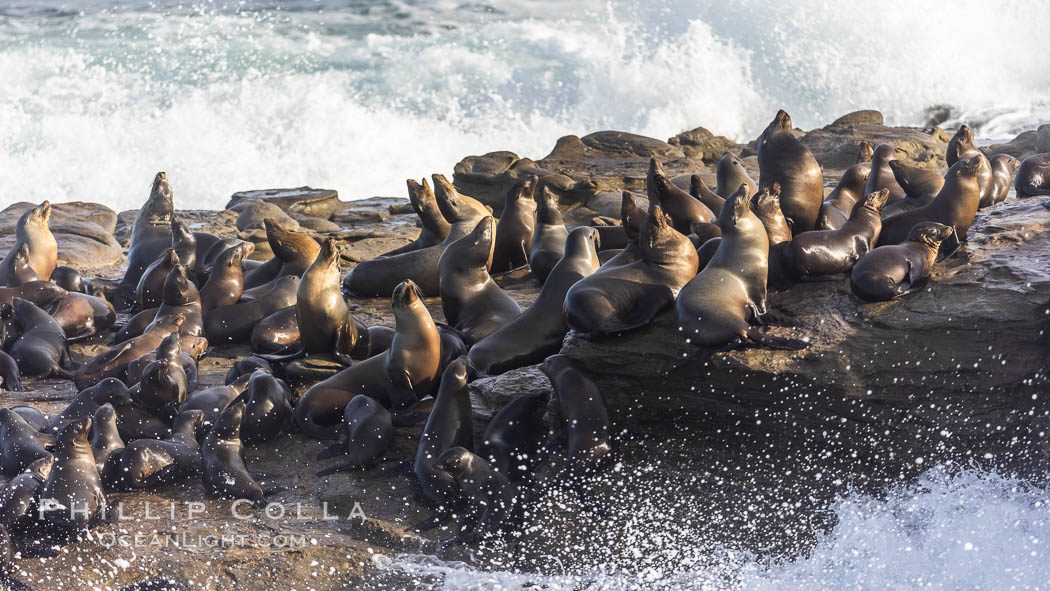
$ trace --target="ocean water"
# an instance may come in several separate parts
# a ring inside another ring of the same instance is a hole
[[[560,136],[614,128],[664,138],[699,125],[740,141],[754,138],[779,107],[787,108],[800,128],[815,128],[855,108],[880,108],[890,123],[923,125],[932,106],[950,107],[949,124],[965,121],[975,126],[982,141],[1005,138],[1050,120],[1050,58],[1042,44],[1050,5],[1041,1],[993,6],[982,0],[950,3],[904,0],[845,6],[819,0],[718,2],[698,0],[464,1],[381,0],[185,1],[9,0],[0,6],[0,202],[91,200],[123,210],[140,206],[155,171],[167,170],[181,208],[218,208],[236,190],[306,184],[337,189],[344,199],[404,194],[404,178],[450,171],[462,156],[506,148],[535,159],[546,155]]]

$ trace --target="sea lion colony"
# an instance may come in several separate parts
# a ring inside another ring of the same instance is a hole
[[[848,276],[854,295],[865,301],[892,300],[924,285],[935,263],[955,253],[980,208],[1002,201],[1014,181],[1019,197],[1050,194],[1046,153],[1025,159],[987,158],[973,146],[973,132],[963,125],[947,148],[950,168],[943,177],[896,161],[892,145],[864,146],[833,192],[824,197],[822,168],[792,133],[791,118],[781,110],[758,139],[759,180],[753,181],[733,154],[723,155],[714,191],[695,175],[688,191],[678,187],[653,158],[645,181],[650,208],[642,210],[630,192],[622,193],[621,226],[566,228],[553,190],[530,176],[511,187],[498,224],[486,207],[436,174],[433,186],[408,180],[409,196],[424,229],[414,242],[356,266],[340,281],[338,247],[266,220],[266,235],[275,257],[264,263],[247,260],[253,244],[188,230],[175,213],[173,191],[161,172],[134,223],[125,274],[111,301],[84,292],[88,284],[70,267],[58,267],[47,202],[26,212],[17,223],[17,242],[0,264],[0,377],[5,389],[22,390],[21,378],[50,376],[74,380],[80,391],[64,411],[50,418],[28,407],[0,410],[0,468],[15,479],[0,493],[0,535],[19,549],[69,540],[106,518],[105,491],[150,488],[200,478],[210,496],[265,504],[268,495],[244,462],[244,449],[291,431],[337,441],[319,456],[336,461],[323,474],[370,468],[382,462],[399,426],[426,421],[412,469],[435,514],[415,527],[422,532],[461,515],[454,544],[516,532],[526,517],[532,471],[558,456],[558,479],[600,513],[600,504],[588,498],[586,477],[608,465],[615,443],[607,410],[594,383],[557,352],[570,329],[586,339],[610,338],[648,325],[658,313],[673,309],[680,337],[697,348],[694,364],[717,352],[750,345],[800,351],[808,342],[771,334],[762,327],[793,322],[765,305],[767,289],[788,289],[792,283]],[[550,397],[523,395],[491,418],[482,441],[474,441],[468,385],[474,378],[539,363],[551,381],[561,426],[552,437],[542,420]],[[197,363],[210,344],[250,343],[254,356],[237,361],[223,386],[197,390]],[[491,276],[529,266],[543,287],[534,304],[523,312]],[[390,297],[396,327],[366,327],[351,313],[343,292],[353,297]],[[115,330],[116,309],[133,313],[106,351],[90,359],[73,359],[66,342]],[[304,383],[303,361],[317,356],[338,361],[344,368],[319,382]],[[87,510],[32,519],[41,498]],[[439,295],[447,324],[436,323],[421,301]],[[426,396],[435,399],[429,414],[416,409]]]

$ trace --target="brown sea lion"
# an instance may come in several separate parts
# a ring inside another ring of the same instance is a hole
[[[250,348],[253,353],[274,354],[286,350],[301,339],[297,316],[296,306],[291,306],[277,311],[267,316],[256,324],[252,329],[250,339]]]
[[[135,290],[136,310],[143,310],[160,306],[163,299],[165,280],[172,269],[180,263],[176,250],[170,247],[164,251],[158,259],[150,264],[143,273]]]
[[[889,191],[889,203],[897,201],[906,197],[907,193],[897,181],[890,165],[891,162],[896,160],[896,148],[891,144],[880,144],[875,149],[871,162],[871,170],[862,195],[868,195],[884,188]]]
[[[500,273],[527,265],[534,235],[536,204],[533,193],[538,180],[535,175],[530,175],[517,182],[508,190],[496,230],[491,269],[491,273]]]
[[[15,271],[16,256],[24,244],[28,247],[28,257],[29,265],[41,280],[49,280],[57,264],[57,243],[49,227],[51,205],[49,201],[44,201],[39,206],[26,210],[19,219],[16,226],[16,240],[10,251],[0,264],[0,285],[11,285],[11,280],[16,280]]]
[[[434,246],[442,243],[450,231],[450,224],[443,216],[434,194],[425,178],[421,184],[412,179],[407,180],[410,203],[420,220],[422,228],[418,237],[407,245],[387,252],[379,256],[388,256],[400,254]]]
[[[258,295],[268,290],[278,278],[288,275],[301,276],[317,257],[320,247],[316,240],[304,233],[287,230],[282,227],[273,219],[267,218],[264,222],[268,244],[274,253],[274,257],[253,270],[246,267],[244,283],[245,290]]]
[[[883,211],[883,217],[888,217],[892,215],[924,206],[930,202],[942,188],[944,183],[944,175],[938,171],[926,168],[911,166],[895,159],[888,163],[898,183],[907,194],[905,198],[887,204]]]
[[[204,336],[204,329],[199,292],[193,282],[189,279],[186,268],[178,262],[166,276],[163,288],[162,299],[154,318],[143,332],[149,332],[154,327],[165,322],[165,319],[175,315],[180,315],[184,317],[185,321],[180,328],[179,335],[194,336]]]
[[[349,363],[350,358],[362,359],[368,356],[368,334],[364,325],[357,320],[350,311],[340,289],[339,250],[333,238],[328,238],[322,245],[314,262],[303,274],[297,290],[296,314],[303,350],[306,355],[333,354],[336,359]]]
[[[621,222],[628,238],[628,242],[621,251],[603,262],[600,268],[605,269],[622,266],[635,262],[643,258],[642,250],[638,243],[638,237],[647,216],[646,211],[637,205],[633,195],[625,190],[622,194],[621,207]]]
[[[1013,183],[1014,176],[1021,162],[1012,156],[1005,154],[999,154],[992,157],[990,161],[993,175],[993,182],[992,199],[994,203],[999,203],[1006,200],[1010,188]]]
[[[925,221],[934,221],[954,228],[958,240],[963,241],[977,213],[981,196],[977,176],[982,164],[982,155],[958,161],[950,168],[945,178],[945,184],[935,198],[925,206],[891,216],[883,220],[883,225],[878,242],[878,246],[897,244],[906,240],[915,224]]]
[[[142,439],[129,443],[123,451],[111,457],[105,466],[102,475],[103,483],[109,488],[119,490],[153,488],[199,477],[202,472],[200,448],[198,442],[198,434],[204,425],[203,414],[200,410],[191,410],[179,415],[174,424],[171,435],[164,440]]]
[[[715,256],[721,242],[721,235],[707,240],[697,248],[698,260],[698,268],[701,272]]]
[[[79,370],[75,379],[77,387],[83,389],[94,385],[108,377],[115,377],[119,379],[126,379],[127,365],[142,355],[155,350],[163,339],[173,332],[177,332],[185,322],[185,316],[177,314],[165,318],[148,332],[118,344],[88,360]]]
[[[394,436],[392,418],[388,410],[375,400],[365,395],[356,395],[346,406],[344,412],[344,441],[327,448],[318,456],[318,460],[341,456],[343,462],[320,471],[317,475],[322,476],[345,471],[365,469],[375,464],[392,444]]]
[[[621,333],[647,325],[657,313],[672,305],[679,290],[696,275],[698,264],[697,252],[690,240],[672,227],[670,218],[656,205],[652,205],[637,241],[643,258],[627,265],[601,269],[576,283],[569,289],[565,299],[564,312],[567,324],[581,336],[589,339]]]
[[[759,189],[770,186],[777,181],[782,187],[781,207],[794,234],[815,228],[823,198],[823,187],[822,170],[810,151],[793,136],[790,116],[781,109],[763,132],[758,141],[758,161],[760,169]]]
[[[699,222],[695,222],[691,227],[691,231],[690,238],[697,247],[698,247],[708,240],[721,236],[721,229],[715,224]]]
[[[870,163],[871,151],[870,143],[864,142],[861,144],[868,147],[868,161],[856,163],[847,169],[836,186],[823,201],[818,219],[817,229],[826,230],[832,230],[840,228],[848,219],[853,207],[864,195],[864,190],[869,178],[871,167]]]
[[[134,292],[143,273],[150,264],[156,260],[164,250],[170,248],[172,243],[171,220],[174,213],[173,194],[165,173],[160,171],[155,177],[149,198],[140,210],[133,225],[128,252],[128,267],[118,288],[114,304],[118,310],[124,310],[134,302]]]
[[[97,470],[101,473],[107,460],[111,455],[122,452],[125,446],[120,437],[117,427],[117,414],[112,404],[107,403],[100,406],[95,412],[92,419],[91,447]]]
[[[199,291],[201,303],[202,316],[206,317],[215,308],[236,304],[242,295],[244,288],[245,278],[242,263],[254,250],[255,245],[246,241],[225,250],[218,258],[212,268],[207,280]]]
[[[88,291],[79,271],[70,266],[60,265],[55,268],[52,274],[51,281],[70,292],[83,293],[87,294]]]
[[[881,210],[888,198],[889,189],[881,189],[868,195],[854,206],[850,219],[839,230],[812,231],[800,234],[783,248],[780,256],[788,272],[797,278],[818,276],[830,276],[848,272],[858,259],[873,248],[881,229]]]
[[[197,262],[196,258],[197,248],[195,235],[188,225],[178,218],[177,214],[173,213],[171,225],[172,237],[172,243],[171,247],[175,250],[179,260],[186,268],[188,273],[192,278],[196,279],[197,275]]]
[[[702,202],[711,212],[718,212],[724,203],[724,199],[706,185],[700,175],[695,174],[690,176],[690,195]],[[717,220],[711,220],[706,223],[711,223]]]
[[[77,367],[69,354],[65,333],[59,323],[46,312],[27,300],[16,298],[13,303],[13,309],[20,336],[10,348],[11,357],[16,361],[22,376],[35,377],[51,377],[72,378]]]
[[[34,281],[15,287],[0,287],[0,304],[12,304],[15,298],[19,298],[29,301],[42,308],[49,308],[68,294],[66,290],[49,281]]]
[[[549,438],[549,430],[543,419],[550,396],[548,392],[519,395],[494,415],[485,430],[478,447],[478,454],[490,462],[494,468],[514,482],[526,481],[531,478],[536,467],[543,459],[543,452]]]
[[[950,226],[934,222],[919,222],[911,229],[905,242],[877,247],[858,260],[851,271],[851,289],[856,296],[865,301],[883,301],[893,299],[922,286],[928,279],[942,242],[954,233]]]
[[[257,371],[250,376],[248,389],[240,397],[245,401],[245,409],[241,424],[241,438],[246,446],[255,446],[273,440],[284,432],[293,415],[291,392],[287,384],[264,371]]]
[[[106,501],[90,443],[89,436],[93,422],[89,416],[68,424],[58,432],[54,464],[41,490],[40,498],[50,500],[52,504],[40,507],[40,514],[48,534],[57,537],[72,536],[100,522],[106,506]]]
[[[694,221],[709,222],[715,222],[715,214],[700,201],[686,192],[681,190],[668,179],[660,162],[656,158],[651,158],[646,181],[646,188],[650,204],[658,203],[670,217],[676,230],[684,235],[689,233],[691,225]]]
[[[45,448],[54,446],[55,440],[53,435],[45,434],[35,429],[21,416],[9,408],[0,408],[0,468],[4,474],[12,476],[24,470],[34,462],[51,455]]]
[[[225,409],[208,432],[201,447],[201,452],[205,490],[210,497],[225,499],[245,499],[251,501],[254,507],[261,508],[265,503],[265,493],[249,472],[244,461],[244,445],[240,438],[241,424],[245,408],[244,402],[238,402]]]
[[[41,279],[31,265],[28,244],[24,243],[12,255],[14,259],[12,266],[12,272],[8,278],[8,286],[12,287],[16,287],[28,282],[37,281]]]
[[[547,186],[542,186],[537,200],[535,229],[529,257],[530,270],[543,283],[564,252],[565,241],[568,235],[557,199]]]
[[[299,277],[292,275],[285,275],[276,280],[272,289],[265,295],[253,301],[215,308],[209,314],[206,320],[204,335],[214,344],[248,342],[254,325],[274,312],[295,305],[299,281]]]
[[[757,192],[758,186],[749,175],[741,160],[726,150],[722,155],[717,165],[716,172],[716,185],[715,192],[724,199],[730,195],[742,184],[746,185],[752,195]]]
[[[771,248],[782,243],[790,242],[792,238],[791,230],[781,208],[781,188],[778,183],[774,183],[770,186],[762,189],[751,199],[751,207],[762,223],[766,231]]]
[[[156,417],[171,421],[179,414],[178,407],[185,401],[188,391],[188,379],[182,361],[179,335],[175,331],[162,340],[155,352],[155,359],[142,370],[141,379],[131,392],[132,399]]]
[[[0,349],[0,387],[7,391],[13,391],[18,392],[25,391],[25,388],[21,382],[19,369],[15,360],[6,352]]]
[[[950,168],[958,161],[977,157],[979,161],[979,167],[977,173],[977,179],[980,195],[980,209],[994,204],[995,190],[993,175],[991,165],[987,157],[977,147],[975,143],[975,135],[972,129],[964,123],[949,142],[946,152],[946,162]],[[959,232],[958,235],[960,239],[964,236],[965,232]]]
[[[116,318],[116,313],[111,303],[104,299],[80,293],[70,292],[66,297],[62,298],[52,315],[62,328],[69,340],[81,340],[96,335],[114,325]]]
[[[1023,160],[1017,170],[1014,181],[1017,197],[1021,198],[1035,196],[1050,195],[1050,153],[1031,155]]]

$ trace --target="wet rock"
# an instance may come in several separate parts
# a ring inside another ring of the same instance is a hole
[[[268,218],[273,219],[282,227],[290,231],[298,231],[300,227],[299,223],[276,204],[267,201],[255,200],[245,200],[232,206],[230,210],[238,212],[236,224],[237,228],[242,231],[257,230],[265,230],[264,220]]]
[[[476,416],[488,419],[502,408],[518,397],[531,394],[549,394],[552,389],[549,379],[542,372],[539,365],[534,365],[511,370],[499,375],[481,378],[477,379],[469,384],[470,393]]]
[[[559,139],[554,149],[544,160],[575,158],[633,158],[669,160],[685,157],[685,153],[679,148],[657,139],[621,131],[601,131],[587,135],[582,138],[570,135]]]
[[[875,145],[886,143],[894,145],[898,150],[897,157],[911,165],[933,168],[947,168],[944,157],[950,135],[939,129],[935,129],[930,132],[915,128],[901,127],[890,127],[865,123],[858,123],[847,126],[838,126],[832,125],[806,133],[800,140],[812,153],[823,167],[841,169],[852,165],[855,161],[861,142],[866,141]]]
[[[250,200],[264,200],[278,206],[289,214],[300,214],[329,219],[333,213],[341,209],[345,204],[338,199],[338,194],[335,190],[323,189],[316,189],[309,187],[301,187],[289,189],[277,189],[255,190],[234,193],[224,209],[232,209],[239,203]]]
[[[1036,146],[1037,132],[1033,130],[1022,132],[1009,142],[1001,144],[995,144],[980,149],[990,158],[995,155],[1002,154],[1006,154],[1022,160],[1027,157],[1036,153]]]
[[[720,158],[724,151],[734,151],[738,147],[736,143],[723,136],[717,136],[703,127],[699,127],[692,130],[683,132],[668,139],[668,144],[679,147],[686,156],[710,164],[715,164]]]

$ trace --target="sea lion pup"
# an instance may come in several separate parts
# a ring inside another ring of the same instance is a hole
[[[202,473],[200,448],[197,437],[204,423],[204,414],[198,410],[190,410],[180,414],[176,419],[171,435],[164,440],[152,439],[140,439],[129,443],[123,451],[110,456],[101,474],[103,483],[107,488],[121,490],[154,488],[164,485],[199,477]]]
[[[16,362],[22,376],[72,378],[77,367],[69,354],[67,346],[65,332],[55,319],[31,302],[15,297],[13,308],[17,325],[21,335],[10,348],[11,356]]]
[[[172,243],[171,222],[174,211],[172,190],[164,172],[158,172],[155,177],[150,195],[136,217],[132,230],[128,253],[128,268],[117,290],[115,305],[119,310],[125,309],[133,303],[135,289],[144,271],[165,249],[170,248]]]
[[[435,194],[441,212],[450,225],[449,233],[439,245],[391,256],[379,257],[359,263],[343,279],[342,286],[349,294],[361,297],[389,297],[400,282],[408,278],[416,283],[426,296],[436,296],[439,292],[439,278],[438,261],[447,247],[469,233],[482,218],[489,215],[489,210],[477,200],[460,193],[442,175],[433,175]]]
[[[853,267],[851,274],[851,289],[856,296],[865,301],[884,301],[893,299],[923,285],[928,279],[942,242],[954,232],[950,226],[934,222],[919,222],[912,228],[906,241],[900,244],[879,246],[860,258]]]
[[[179,260],[186,268],[188,273],[191,277],[196,278],[197,260],[197,252],[196,237],[192,230],[173,212],[171,224],[172,240],[171,248],[175,250]]]
[[[8,277],[8,287],[16,287],[28,282],[41,280],[31,265],[28,244],[24,243],[11,256],[13,257],[12,270]]]
[[[52,455],[44,448],[55,446],[55,436],[39,432],[23,419],[19,414],[8,408],[0,408],[0,469],[7,475],[14,475],[24,470],[31,464],[41,458]]]
[[[478,455],[486,459],[498,471],[512,481],[516,482],[530,479],[537,465],[542,461],[549,431],[543,420],[549,397],[547,393],[518,396],[494,415],[486,428],[478,449]]]
[[[534,192],[538,179],[534,174],[515,183],[507,192],[504,206],[497,225],[491,268],[492,273],[501,273],[527,265],[533,239],[535,222],[536,203],[534,199]]]
[[[301,336],[298,323],[296,306],[291,306],[277,311],[258,322],[252,329],[249,342],[252,353],[275,355],[287,350],[301,341]]]
[[[869,177],[862,194],[867,195],[884,188],[889,191],[888,204],[905,198],[907,193],[897,181],[889,162],[896,161],[896,148],[891,144],[880,144],[875,149],[871,162],[871,167]]]
[[[265,218],[264,223],[268,243],[275,256],[260,266],[244,272],[244,289],[252,289],[272,282],[277,278],[287,275],[301,276],[317,257],[320,247],[316,241],[305,233],[286,230],[271,218]]]
[[[720,214],[720,225],[723,231],[717,251],[705,268],[682,288],[675,303],[676,323],[689,343],[708,349],[735,347],[748,341],[774,348],[785,349],[801,349],[809,345],[800,341],[763,334],[751,325],[763,322],[766,313],[766,289],[769,241],[762,223],[749,206],[742,186],[727,202]]]
[[[227,249],[221,253],[212,268],[207,280],[199,291],[202,315],[206,317],[215,308],[237,304],[244,290],[245,278],[243,267],[243,261],[256,249],[253,243],[243,242],[235,246]]]
[[[574,229],[567,240],[565,254],[552,271],[533,305],[513,320],[477,342],[469,351],[470,361],[479,373],[496,375],[515,368],[537,363],[560,348],[563,339],[569,328],[564,319],[562,311],[568,289],[581,279],[594,273],[599,267],[597,248],[599,241],[598,233],[592,228],[584,226]]]
[[[162,340],[173,332],[178,332],[186,319],[180,313],[166,318],[144,334],[115,345],[108,350],[86,361],[77,374],[74,380],[78,388],[86,388],[94,385],[108,377],[115,377],[119,379],[126,379],[128,365],[143,354],[156,350]]]
[[[697,252],[691,241],[672,227],[670,219],[659,206],[653,205],[644,223],[638,241],[642,256],[641,260],[622,266],[602,269],[574,284],[567,293],[564,306],[564,314],[567,324],[583,338],[592,339],[628,331],[647,325],[656,314],[672,305],[679,290],[696,275],[698,264]]]
[[[724,199],[708,187],[699,174],[693,174],[690,178],[690,187],[689,194],[694,198],[702,202],[710,211],[715,212],[720,211],[721,207],[724,203]],[[712,219],[709,223],[716,221]]]
[[[21,382],[19,369],[17,363],[9,354],[0,349],[0,385],[4,390],[21,392],[26,389]]]
[[[1015,157],[1005,154],[999,154],[992,157],[990,161],[993,178],[993,184],[992,197],[993,203],[999,203],[1006,200],[1010,187],[1013,183],[1014,176],[1021,162]]]
[[[10,530],[19,530],[24,528],[35,516],[32,508],[37,505],[38,493],[47,479],[54,464],[55,457],[51,454],[47,454],[32,463],[22,472],[13,478],[0,492],[0,525]]]
[[[600,269],[609,269],[626,265],[642,259],[642,250],[638,243],[638,238],[643,224],[648,215],[646,211],[637,205],[633,195],[625,190],[622,194],[621,207],[621,222],[628,239],[626,246],[618,253],[603,262]]]
[[[245,445],[254,446],[273,440],[281,433],[291,420],[293,412],[289,389],[283,382],[263,371],[257,371],[250,376],[248,389],[241,397],[245,402],[245,409],[241,425],[241,438]]]
[[[818,219],[817,229],[832,230],[840,228],[848,219],[854,205],[865,195],[864,190],[869,178],[871,169],[871,146],[866,142],[862,142],[862,148],[867,147],[868,161],[860,161],[864,153],[858,154],[858,162],[847,169],[834,189],[828,195],[822,203]],[[890,166],[898,161],[892,160]]]
[[[10,251],[0,264],[0,285],[10,285],[15,278],[15,266],[17,254],[25,244],[28,249],[28,259],[29,265],[41,280],[49,280],[57,264],[57,243],[49,227],[51,205],[49,201],[45,201],[38,206],[25,211],[19,219],[16,226],[16,240]]]
[[[252,356],[236,361],[225,376],[224,382],[227,386],[242,376],[249,376],[257,370],[261,370],[273,374],[273,369],[270,363],[266,360],[256,356]]]
[[[201,353],[195,350],[190,352],[181,351],[181,343],[178,357],[186,377],[186,392],[193,392],[198,384],[198,375],[197,356]],[[127,366],[127,374],[126,383],[130,388],[142,381],[145,370],[150,364],[157,360],[157,355],[155,351],[144,354],[136,359]]]
[[[715,222],[715,216],[709,208],[688,193],[680,189],[669,180],[660,162],[654,158],[651,158],[646,180],[646,188],[650,204],[659,204],[670,217],[673,222],[673,227],[684,235],[689,233],[691,225],[694,221],[709,222]]]
[[[758,161],[760,169],[759,189],[770,186],[777,181],[782,187],[781,207],[794,234],[814,229],[823,199],[823,181],[821,168],[809,150],[799,142],[792,132],[791,117],[781,109],[760,136],[758,142]]]
[[[92,418],[93,424],[91,439],[91,448],[96,467],[100,475],[106,462],[111,455],[123,451],[125,446],[120,437],[117,426],[117,414],[112,404],[107,403],[102,405],[97,409]]]
[[[455,537],[442,542],[440,546],[444,548],[458,544],[471,544],[477,542],[482,535],[502,535],[520,525],[524,518],[518,488],[510,482],[505,474],[501,473],[481,457],[462,447],[454,447],[444,451],[438,459],[437,469],[447,473],[453,478],[460,496],[467,503],[467,514],[462,518]]]
[[[344,408],[355,395],[363,394],[373,398],[396,414],[414,406],[419,398],[433,391],[437,384],[444,354],[442,337],[422,301],[422,291],[410,280],[406,280],[396,288],[391,300],[397,332],[389,350],[349,367],[309,388],[296,405],[295,420],[302,431],[311,436],[323,439],[339,439]]]
[[[818,276],[819,277],[836,275],[848,272],[858,259],[873,249],[881,229],[881,210],[888,198],[889,189],[882,189],[868,195],[854,206],[850,219],[839,230],[814,231],[800,234],[782,249],[781,258],[788,271],[797,278]]]
[[[346,461],[319,471],[317,476],[324,476],[339,472],[365,469],[377,463],[393,442],[393,429],[392,418],[388,410],[374,399],[364,395],[356,395],[346,406],[344,412],[344,440],[327,448],[319,454],[317,460],[342,456]]]
[[[83,279],[78,270],[68,266],[60,265],[55,268],[52,274],[51,280],[57,285],[70,292],[83,293],[87,293]]]
[[[89,338],[113,326],[116,320],[116,313],[111,303],[104,299],[80,293],[70,292],[66,297],[62,299],[52,315],[63,329],[69,341],[75,341]]]
[[[472,233],[450,245],[442,255],[439,262],[440,274],[439,285],[443,311],[447,322],[462,333],[469,346],[506,324],[521,314],[521,307],[496,284],[488,272],[486,263],[490,258],[493,248],[494,220],[487,215],[477,225]]]
[[[957,161],[977,157],[979,161],[979,167],[977,173],[977,180],[980,196],[980,209],[994,204],[995,190],[993,175],[991,165],[987,157],[975,146],[975,135],[972,129],[964,123],[949,142],[946,152],[946,162],[949,167],[953,166]],[[965,235],[964,231],[958,233],[960,238]]]
[[[252,375],[244,375],[229,384],[222,386],[215,386],[192,393],[179,408],[179,413],[183,414],[189,411],[198,410],[203,413],[205,427],[210,427],[216,418],[247,390]]]
[[[759,188],[747,172],[741,160],[726,150],[722,155],[716,167],[716,185],[715,192],[724,199],[730,195],[742,184],[746,185],[750,194],[755,194]]]
[[[155,261],[150,264],[143,273],[135,290],[136,310],[144,310],[160,306],[163,299],[164,282],[170,272],[180,261],[175,249],[169,248]]]
[[[208,432],[201,447],[204,486],[208,496],[223,499],[246,499],[252,501],[254,507],[261,508],[265,502],[263,490],[250,474],[244,462],[244,446],[240,438],[241,423],[245,408],[244,402],[238,402],[225,409]]]
[[[899,160],[894,159],[888,162],[898,183],[907,194],[905,198],[887,204],[883,211],[883,217],[888,217],[892,215],[924,206],[932,200],[944,185],[944,175],[935,170],[908,165]]]
[[[436,513],[413,528],[421,532],[437,526],[451,517],[458,500],[458,488],[454,478],[447,472],[437,467],[442,453],[455,446],[473,450],[473,417],[468,385],[474,374],[467,358],[463,356],[451,362],[443,372],[438,393],[418,444],[413,464],[413,471],[421,486],[425,497],[436,506]]]
[[[41,504],[40,511],[46,532],[52,536],[64,538],[72,537],[99,522],[104,514],[106,502],[89,439],[93,421],[89,416],[67,424],[58,433],[54,464],[41,490]]]
[[[435,246],[443,242],[450,230],[450,225],[441,212],[434,194],[425,178],[421,184],[412,179],[406,180],[410,202],[420,220],[422,228],[418,237],[408,244],[385,253],[379,256],[391,256]]]
[[[890,216],[883,220],[883,225],[878,242],[878,246],[897,244],[906,240],[915,224],[925,221],[932,221],[953,227],[958,240],[963,241],[977,213],[980,200],[980,190],[977,179],[981,164],[980,158],[976,156],[954,163],[946,174],[944,186],[934,199],[925,206]]]
[[[141,406],[155,416],[171,422],[178,413],[178,406],[185,401],[188,391],[188,379],[181,359],[180,338],[178,332],[173,332],[162,340],[156,351],[156,359],[145,366],[136,388],[132,389],[132,398]]]
[[[300,278],[294,275],[285,275],[276,279],[273,288],[265,295],[257,299],[232,305],[217,307],[210,312],[206,320],[204,333],[210,342],[217,344],[249,342],[254,325],[271,314],[287,307],[295,306]]]
[[[1018,198],[1046,195],[1050,195],[1050,153],[1031,155],[1024,159],[1019,166],[1015,176],[1014,182]]]
[[[529,255],[529,263],[531,271],[541,282],[545,281],[550,272],[561,258],[568,232],[556,197],[545,184],[541,189],[537,202],[535,227]]]

